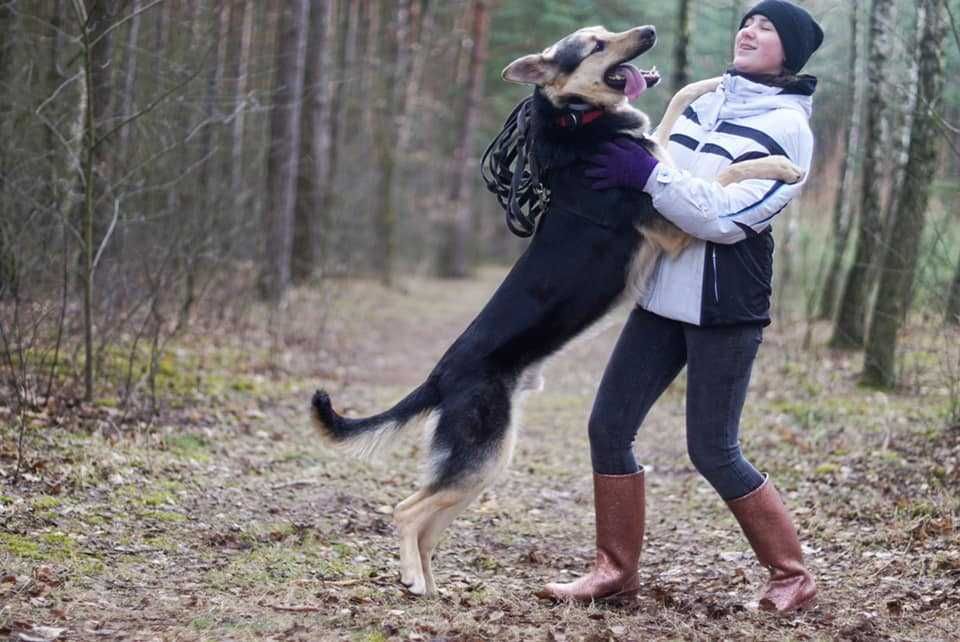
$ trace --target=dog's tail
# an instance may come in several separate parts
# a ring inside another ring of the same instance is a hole
[[[339,415],[333,408],[328,394],[323,390],[316,391],[312,397],[311,412],[314,425],[325,440],[335,447],[344,447],[360,458],[368,458],[374,455],[385,442],[385,438],[399,431],[412,420],[436,407],[440,401],[434,386],[428,381],[421,385],[387,411],[365,418],[349,418]]]

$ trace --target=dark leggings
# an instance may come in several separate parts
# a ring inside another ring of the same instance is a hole
[[[682,369],[687,364],[687,447],[691,462],[725,500],[739,498],[760,487],[763,477],[741,454],[739,443],[739,422],[755,357],[762,339],[762,328],[756,324],[704,328],[664,318],[635,306],[620,336],[602,379],[589,422],[589,433],[593,471],[602,474],[629,474],[639,470],[632,446],[638,430],[650,408]]]

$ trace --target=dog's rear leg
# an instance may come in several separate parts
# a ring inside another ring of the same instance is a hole
[[[432,557],[435,549],[442,537],[443,533],[449,526],[476,498],[482,490],[482,485],[472,489],[467,490],[461,500],[451,506],[441,509],[425,522],[419,533],[418,540],[418,548],[423,571],[427,595],[435,593],[436,589],[432,571]]]
[[[422,574],[420,561],[416,541],[416,531],[412,531],[408,525],[412,518],[411,510],[430,493],[423,487],[396,505],[394,512],[394,520],[400,532],[400,581],[404,586],[409,587],[413,585],[418,575]]]
[[[394,517],[400,532],[401,583],[414,595],[427,595],[436,590],[431,579],[429,588],[425,576],[424,565],[419,544],[421,533],[438,513],[462,503],[465,508],[467,503],[464,491],[455,489],[431,492],[426,490],[417,491],[421,498],[415,500],[413,496],[403,502],[404,508],[396,512]]]

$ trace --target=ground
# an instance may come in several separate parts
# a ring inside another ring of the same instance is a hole
[[[335,281],[324,290],[298,290],[283,311],[216,334],[197,332],[178,341],[166,363],[170,399],[156,422],[133,421],[108,405],[51,406],[28,414],[25,469],[15,484],[16,434],[9,409],[0,407],[0,634],[12,640],[453,640],[846,639],[947,640],[960,636],[960,430],[945,420],[950,388],[937,382],[933,365],[904,393],[886,394],[856,387],[859,356],[826,350],[823,326],[813,328],[813,348],[801,349],[805,326],[784,321],[767,330],[743,420],[743,449],[776,480],[795,516],[821,595],[817,608],[797,616],[775,617],[750,608],[764,575],[723,503],[689,465],[684,446],[682,375],[654,409],[638,439],[638,458],[649,468],[647,538],[640,569],[643,589],[636,601],[620,606],[554,606],[531,595],[547,580],[574,577],[587,567],[593,551],[592,493],[586,427],[589,405],[624,315],[618,312],[548,364],[545,390],[529,398],[512,467],[449,530],[434,562],[441,595],[431,600],[407,596],[397,582],[397,540],[390,508],[415,489],[422,446],[414,429],[378,464],[359,463],[322,447],[307,421],[307,404],[314,387],[327,386],[338,409],[358,415],[382,409],[418,383],[503,277],[502,269],[487,269],[470,282],[407,278],[390,290],[365,281]],[[912,363],[936,362],[937,355],[919,350]]]

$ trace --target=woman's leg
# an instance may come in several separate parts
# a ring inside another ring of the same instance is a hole
[[[663,318],[635,306],[623,329],[604,373],[592,410],[588,425],[593,471],[598,474],[617,475],[636,473],[638,467],[633,451],[633,443],[637,432],[648,411],[681,370],[687,358],[682,323]]]
[[[687,393],[687,438],[688,452],[694,465],[726,501],[744,496],[759,487],[764,478],[742,455],[739,442],[739,424],[753,365],[762,337],[762,327],[754,325],[702,328],[685,325],[685,331],[688,354]]]
[[[689,355],[688,374],[688,449],[695,466],[727,502],[762,565],[770,571],[770,579],[759,600],[760,608],[778,612],[792,611],[809,605],[816,596],[816,582],[804,565],[802,551],[797,532],[788,512],[772,482],[758,472],[741,454],[739,444],[739,422],[754,359],[762,337],[762,330],[756,326],[737,326],[721,328],[703,328],[688,327],[686,332]]]
[[[632,451],[632,442],[640,424],[650,407],[680,370],[685,358],[684,341],[681,325],[635,308],[628,319],[604,375],[591,417],[589,428],[594,475],[594,494],[596,525],[596,556],[593,566],[587,574],[571,582],[547,584],[537,595],[545,598],[583,602],[606,599],[620,599],[636,593],[640,587],[637,566],[643,542],[645,513],[644,474],[639,470]]]

